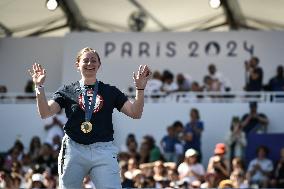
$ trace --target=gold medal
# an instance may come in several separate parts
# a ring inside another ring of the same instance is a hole
[[[92,124],[88,121],[86,121],[82,123],[81,126],[81,131],[84,133],[88,133],[92,131]]]

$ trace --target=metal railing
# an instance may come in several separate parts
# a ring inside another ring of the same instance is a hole
[[[284,103],[284,92],[256,92],[234,91],[228,92],[174,92],[170,93],[160,92],[150,93],[152,94],[146,93],[145,96],[145,103],[165,103],[169,102],[182,103],[245,103],[254,101],[261,103]],[[0,104],[24,104],[35,103],[35,94],[31,93],[0,93]],[[135,92],[127,94],[130,99],[135,99]],[[46,93],[47,98],[49,99],[52,97],[52,93]]]

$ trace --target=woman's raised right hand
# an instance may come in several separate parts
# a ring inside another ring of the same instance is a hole
[[[36,86],[43,85],[45,81],[46,75],[46,70],[42,68],[43,67],[39,64],[35,63],[32,66],[32,71],[29,69],[28,71],[31,76],[33,81]]]

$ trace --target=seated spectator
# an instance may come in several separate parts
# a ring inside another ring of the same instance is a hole
[[[145,90],[145,94],[151,95],[152,94],[156,94],[154,93],[160,92],[163,84],[162,79],[162,77],[159,71],[155,71],[152,76],[152,77],[147,83]]]
[[[244,164],[241,158],[237,157],[234,157],[232,161],[232,170],[230,176],[230,180],[233,181],[234,186],[237,188],[247,188],[249,187],[245,172]]]
[[[43,179],[44,179],[42,174],[38,173],[36,173],[32,175],[32,183],[30,188],[46,188],[43,183]]]
[[[219,183],[218,188],[219,189],[220,189],[234,188],[233,182],[231,180],[227,179],[223,180]]]
[[[161,182],[166,181],[168,180],[167,175],[167,170],[162,161],[157,161],[153,163],[153,173],[154,173],[153,177],[156,182],[160,186],[164,184],[164,183]],[[159,186],[158,188],[160,188]]]
[[[177,91],[189,91],[190,89],[191,84],[189,79],[188,79],[181,73],[180,73],[176,75],[176,82],[178,87]]]
[[[41,167],[45,168],[49,167],[47,168],[53,169],[57,168],[57,164],[56,159],[54,159],[53,155],[53,151],[52,146],[47,143],[44,143],[41,148],[39,154],[38,158],[35,161],[35,163],[40,165]]]
[[[125,173],[126,173],[128,169],[127,164],[125,161],[120,161],[119,164],[121,172],[120,171],[121,176],[121,180],[122,188],[133,188],[134,186],[134,184],[132,180],[125,177]]]
[[[214,150],[214,156],[210,157],[207,169],[208,174],[209,173],[214,173],[216,177],[216,182],[218,185],[220,181],[229,178],[229,163],[227,159],[225,158],[226,152],[226,147],[224,143],[217,143]]]
[[[248,171],[247,169],[248,180],[251,187],[255,185],[256,185],[259,187],[268,187],[268,183],[272,173],[273,169],[273,164],[271,160],[267,158],[268,154],[268,150],[267,147],[263,146],[259,146],[257,150],[257,157],[249,162]]]
[[[272,179],[270,184],[272,188],[284,188],[284,146],[280,151],[280,157],[276,165],[273,177],[273,179]]]
[[[266,133],[267,131],[268,124],[269,122],[266,115],[262,113],[258,113],[257,108],[257,104],[256,102],[252,102],[249,104],[250,110],[250,112],[246,114],[242,117],[242,121],[243,131],[245,132],[246,136],[251,133]]]
[[[12,177],[9,173],[10,172],[1,171],[0,169],[0,188],[11,189],[17,188],[16,187]]]
[[[245,172],[240,170],[236,170],[232,172],[230,176],[230,180],[232,181],[234,188],[249,188],[249,185],[247,180],[246,179]]]
[[[263,87],[263,71],[261,67],[259,65],[259,59],[256,57],[252,57],[250,60],[245,62],[246,78],[246,84],[244,88],[247,91],[261,91]]]
[[[161,142],[161,148],[163,152],[163,155],[165,159],[165,161],[172,162],[177,162],[179,153],[176,153],[176,144],[177,146],[180,142],[175,135],[175,131],[173,126],[169,126],[167,129],[168,134],[162,138]]]
[[[202,90],[208,92],[221,91],[221,86],[220,82],[216,79],[211,78],[210,76],[206,75],[203,80],[204,86],[203,84]]]
[[[13,164],[18,162],[22,160],[24,147],[22,143],[18,140],[17,139],[13,146],[8,152],[6,155],[4,162],[3,168],[8,171],[12,171]]]
[[[139,168],[139,165],[135,158],[130,158],[128,161],[127,166],[127,170],[124,175],[126,178],[131,180],[132,178],[133,180],[133,176]]]
[[[196,150],[192,149],[188,149],[185,153],[185,158],[184,162],[179,165],[178,168],[179,177],[181,180],[185,178],[186,178],[189,184],[190,184],[195,181],[199,181],[200,182],[204,180],[205,170],[202,164],[198,163],[198,153]]]
[[[151,148],[149,144],[146,140],[145,140],[141,142],[140,149],[139,148],[140,159],[139,164],[149,163],[150,161],[150,156]]]
[[[201,92],[202,90],[202,89],[197,81],[193,81],[191,85],[191,91],[194,92]]]
[[[205,182],[201,184],[200,188],[215,188],[219,185],[218,184],[216,181],[216,174],[214,173],[206,173],[205,178]]]
[[[275,76],[270,79],[268,84],[266,88],[268,89],[266,90],[273,91],[284,91],[284,78],[283,67],[284,66],[280,65],[277,67],[277,71],[276,76]]]
[[[159,147],[157,147],[155,143],[155,139],[151,136],[149,135],[147,135],[143,137],[144,142],[147,144],[150,150],[149,157],[149,162],[154,162],[158,160],[162,160],[164,159],[160,151]]]
[[[245,150],[245,149],[247,142],[245,134],[242,129],[241,121],[240,121],[239,117],[233,117],[232,120],[231,124],[230,131],[226,137],[226,144],[228,147],[229,161],[232,162],[233,158],[236,157],[244,158]]]
[[[177,84],[174,81],[174,76],[170,71],[166,70],[163,73],[163,78],[162,76],[163,80],[162,78],[163,83],[162,87],[162,91],[167,92],[173,92],[177,90],[178,88]]]
[[[140,155],[137,150],[138,146],[136,139],[134,134],[129,134],[127,139],[126,142],[127,149],[126,151],[128,154],[130,158],[135,158],[138,163],[140,159]]]

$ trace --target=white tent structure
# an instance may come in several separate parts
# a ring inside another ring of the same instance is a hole
[[[217,31],[240,30],[284,30],[284,0],[221,0],[221,7],[213,9],[209,5],[209,0],[124,0],[0,0],[0,37],[12,36],[15,37],[38,36],[62,36],[72,31],[116,32],[127,32],[131,31],[146,32],[168,31],[172,32],[187,31]],[[53,11],[47,10],[46,3],[49,1],[58,2],[58,7]],[[211,0],[215,3],[219,0]]]

